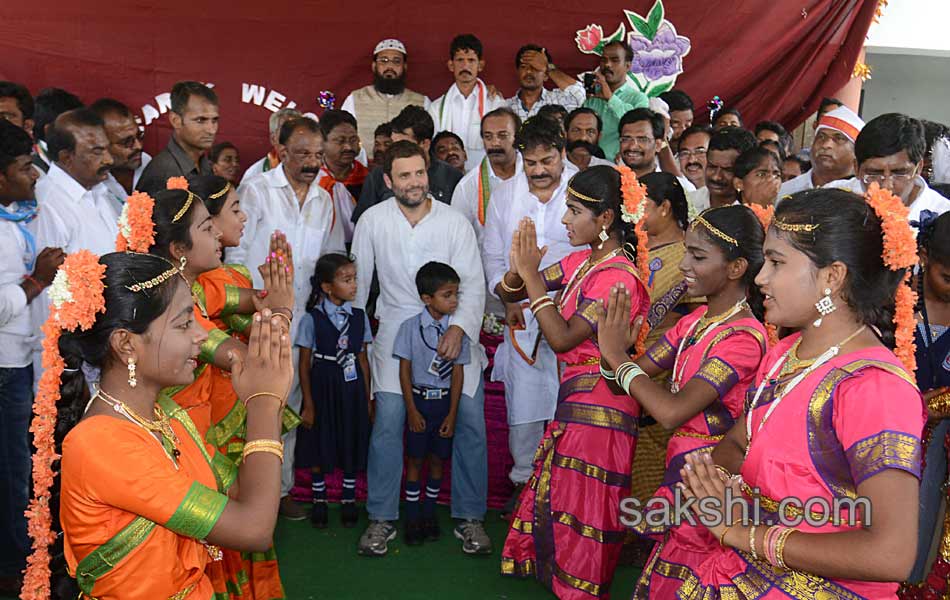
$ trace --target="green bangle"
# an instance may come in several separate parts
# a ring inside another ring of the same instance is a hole
[[[629,391],[629,386],[635,378],[642,375],[646,377],[646,374],[640,366],[631,361],[624,363],[617,369],[616,374],[617,379],[622,389],[626,391],[628,395],[631,395]]]

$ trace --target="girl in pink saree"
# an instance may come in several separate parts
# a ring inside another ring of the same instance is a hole
[[[711,454],[689,456],[681,473],[684,496],[712,508],[691,507],[715,539],[706,558],[697,564],[657,560],[650,567],[657,576],[679,585],[675,599],[874,599],[895,598],[898,585],[909,574],[916,554],[920,437],[926,416],[920,395],[907,368],[912,368],[913,299],[902,281],[914,260],[914,241],[901,200],[874,185],[866,200],[841,190],[812,190],[781,201],[765,242],[765,264],[756,280],[765,295],[766,319],[782,327],[799,330],[765,355],[748,396],[748,412]],[[745,500],[724,511],[729,495]],[[652,589],[639,588],[636,594],[653,596]]]
[[[629,302],[626,290],[615,286],[597,333],[605,364],[623,389],[665,428],[675,430],[667,449],[665,478],[645,509],[660,511],[666,504],[672,505],[686,455],[698,451],[708,453],[743,414],[745,391],[750,385],[767,346],[766,331],[759,320],[762,314],[762,297],[753,282],[763,263],[762,247],[764,232],[755,215],[747,207],[731,206],[707,210],[695,220],[685,239],[686,253],[680,265],[690,296],[706,296],[708,304],[683,318],[634,363],[626,353],[639,331],[622,323]],[[699,564],[716,541],[704,527],[684,525],[677,527],[644,519],[633,523],[635,532],[658,541],[639,580],[654,598],[673,597],[680,584],[656,575],[651,567],[659,560],[676,563]],[[658,373],[673,370],[669,386],[658,385],[651,378]]]

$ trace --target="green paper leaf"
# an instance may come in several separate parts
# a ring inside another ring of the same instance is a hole
[[[661,84],[650,88],[645,92],[647,96],[652,97],[657,97],[673,88],[673,82],[669,82],[667,83]]]
[[[652,41],[653,37],[655,36],[656,30],[652,28],[648,21],[638,14],[624,9],[624,12],[631,24],[641,35]]]
[[[664,19],[664,14],[665,12],[662,0],[657,0],[648,14],[646,19],[651,29],[652,33],[650,37],[651,41],[652,41]]]

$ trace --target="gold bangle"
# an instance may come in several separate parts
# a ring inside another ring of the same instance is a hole
[[[515,293],[525,288],[525,284],[523,279],[519,287],[514,288],[510,287],[506,282],[507,271],[501,279],[500,284],[503,291],[510,293]]]
[[[725,468],[720,465],[716,464],[715,467],[717,471],[721,474],[725,475],[727,481],[728,480],[732,478],[732,473],[730,472]]]
[[[267,447],[271,447],[283,450],[283,442],[278,439],[273,439],[261,438],[259,439],[247,441],[244,446],[246,448]]]
[[[788,568],[784,560],[784,548],[788,537],[797,530],[790,528],[780,533],[776,542],[775,555],[776,561],[781,569],[788,570]]]
[[[243,405],[247,406],[249,402],[253,399],[257,397],[266,396],[275,398],[279,400],[282,406],[284,399],[276,393],[268,392],[259,392],[251,395],[247,398],[243,400]]]
[[[724,542],[724,538],[725,536],[732,527],[732,525],[730,525],[725,527],[724,531],[722,533],[719,537],[719,542],[721,547],[725,548],[726,546]]]
[[[286,320],[287,322],[288,329],[290,329],[292,325],[292,319],[283,313],[281,312],[275,312],[277,313],[272,313],[272,317],[280,317]]]
[[[758,560],[758,557],[755,546],[755,537],[756,525],[752,525],[750,531],[749,540],[751,553],[754,560]]]
[[[278,457],[281,463],[283,463],[283,451],[275,448],[267,447],[256,447],[249,449],[245,448],[242,454],[242,461],[246,460],[249,455],[256,453],[265,453],[272,454]]]
[[[549,296],[545,295],[541,296],[530,303],[529,307],[532,311],[539,307],[540,304],[550,301],[553,303]]]
[[[546,302],[539,302],[536,306],[532,306],[531,310],[534,315],[537,316],[539,312],[545,308],[550,307],[555,307],[554,301],[545,296]]]

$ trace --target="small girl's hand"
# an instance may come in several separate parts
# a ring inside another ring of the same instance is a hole
[[[304,403],[300,416],[302,425],[309,430],[314,425],[315,419],[315,406],[311,403]]]

